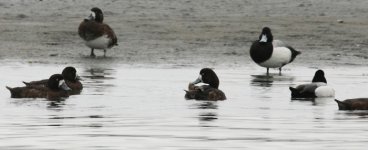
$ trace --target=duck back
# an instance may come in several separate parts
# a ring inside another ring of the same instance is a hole
[[[188,99],[205,100],[214,100],[212,101],[221,100],[226,100],[226,98],[225,94],[221,90],[214,88],[211,87],[207,85],[204,85],[200,87],[196,86],[192,88],[189,88],[189,91],[186,91],[185,98]]]
[[[368,98],[357,98],[355,99],[348,99],[343,101],[335,100],[337,103],[340,111],[341,110],[368,110]]]
[[[14,87],[16,88],[5,87],[10,91],[11,95],[11,98],[42,98],[47,96],[47,90],[43,88],[39,88],[23,87]]]

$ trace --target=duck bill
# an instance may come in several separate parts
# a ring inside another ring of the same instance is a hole
[[[94,20],[95,18],[95,13],[94,12],[90,12],[92,13],[87,17],[86,16],[85,20]]]
[[[258,42],[267,42],[267,36],[264,34],[263,34],[260,41]]]
[[[67,91],[71,90],[67,85],[64,80],[61,80],[59,83],[59,87],[64,90]]]
[[[79,81],[83,80],[82,79],[80,76],[76,75],[75,80]]]
[[[191,83],[193,84],[197,84],[202,82],[202,76],[200,75],[196,80]]]

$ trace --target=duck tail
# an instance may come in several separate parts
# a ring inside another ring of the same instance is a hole
[[[8,86],[5,87],[10,91],[12,91],[12,88]]]
[[[183,90],[186,92],[185,96],[184,96],[186,100],[195,99],[195,93],[192,92],[187,90]]]
[[[301,54],[301,52],[296,50],[292,47],[291,46],[287,46],[288,50],[289,48],[292,54],[292,56],[290,62],[292,62],[296,57],[296,56]]]
[[[296,88],[290,87],[289,86],[289,90],[292,92],[296,92]]]
[[[291,92],[291,96],[293,97],[297,97],[299,94],[298,95],[299,92],[296,88],[290,87],[289,88]]]
[[[16,93],[14,89],[15,88],[12,88],[8,86],[5,87],[10,91],[11,97],[11,98],[15,97]]]
[[[340,101],[336,99],[335,98],[335,102],[337,102],[339,110],[351,110],[351,105],[348,104],[348,103],[341,101]]]
[[[30,86],[30,83],[28,82],[22,81],[22,84],[23,82],[26,86]]]

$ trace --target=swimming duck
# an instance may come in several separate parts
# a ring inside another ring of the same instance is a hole
[[[292,98],[307,98],[326,97],[334,97],[335,93],[334,89],[332,87],[328,86],[327,85],[327,81],[325,77],[324,72],[323,70],[317,70],[312,80],[312,83],[307,84],[303,84],[299,85],[295,88],[293,87],[289,87],[289,90],[290,88]]]
[[[7,86],[5,87],[10,91],[11,95],[11,98],[46,98],[50,100],[53,100],[58,99],[62,97],[67,97],[69,96],[67,91],[71,89],[66,85],[66,84],[62,75],[60,74],[55,74],[51,76],[50,77],[47,82],[47,87],[43,86],[32,86],[19,87],[11,88]]]
[[[273,40],[273,36],[269,27],[264,27],[261,34],[260,35],[258,40],[252,43],[250,50],[250,55],[253,61],[259,65],[263,67],[267,68],[267,75],[269,75],[269,68],[279,68],[279,74],[281,74],[282,67],[287,64],[292,62],[296,57],[298,55],[302,53],[298,51],[297,51],[293,48],[278,40]]]
[[[70,89],[71,87],[71,90],[69,94],[79,94],[83,88],[83,86],[81,82],[80,83],[80,78],[77,74],[76,72],[77,72],[75,68],[71,66],[70,66],[63,68],[62,75],[63,77],[65,82]],[[48,79],[44,79],[44,80],[35,81],[27,82],[22,82],[28,86],[42,86],[47,87],[48,83]]]
[[[103,22],[104,17],[101,9],[95,7],[91,9],[91,14],[87,18],[82,21],[79,27],[78,31],[79,35],[85,42],[85,43],[87,47],[91,48],[91,52],[90,56],[93,57],[97,56],[94,53],[94,49],[102,49],[104,52],[104,58],[106,55],[106,50],[116,45],[118,45],[117,42],[117,38],[114,32],[110,26],[104,23]]]
[[[226,96],[225,95],[222,91],[218,89],[219,85],[219,79],[216,74],[212,69],[208,68],[204,68],[200,70],[199,76],[194,82],[190,83],[189,82],[188,91],[186,91],[185,98],[187,99],[206,100],[226,100]],[[199,83],[204,83],[209,85],[196,86],[194,85]]]
[[[340,101],[336,99],[335,100],[337,103],[340,111],[341,110],[368,110],[368,98],[356,98],[354,99],[349,99],[342,101]]]

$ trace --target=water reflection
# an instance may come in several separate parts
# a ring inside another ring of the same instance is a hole
[[[218,107],[217,102],[213,101],[196,101],[200,103],[196,103],[195,105],[195,108],[200,109],[218,109]]]
[[[102,68],[90,68],[85,70],[85,72],[89,74],[90,75],[86,75],[82,76],[85,78],[94,79],[114,79],[114,78],[110,76],[113,74],[114,69]]]
[[[213,121],[218,119],[218,117],[217,113],[211,112],[200,112],[198,117],[200,121]]]
[[[55,100],[50,100],[43,98],[24,98],[22,99],[12,99],[11,98],[10,103],[15,105],[18,106],[30,106],[45,107],[52,110],[56,110],[58,111],[62,110],[61,108],[66,105],[65,102],[65,100],[68,98],[62,98]]]
[[[84,80],[84,87],[87,89],[93,89],[92,91],[97,93],[92,93],[92,95],[96,94],[97,95],[104,95],[100,93],[105,93],[105,92],[109,87],[113,87],[116,85],[109,83],[105,83],[109,80],[112,80],[116,78],[112,77],[115,73],[115,70],[113,69],[101,67],[94,67],[92,68],[86,69],[83,73],[82,77]]]
[[[251,81],[251,85],[255,86],[266,87],[270,87],[274,85],[275,84],[289,84],[293,82],[294,81],[294,77],[293,76],[281,75],[272,74],[268,75],[264,74],[265,75],[250,75],[254,78]]]
[[[60,99],[56,100],[48,101],[47,106],[48,109],[59,110],[63,110],[61,109],[60,108],[65,105],[65,99]]]
[[[310,103],[314,106],[324,106],[328,104],[332,101],[334,101],[334,98],[332,97],[328,97],[324,98],[291,98],[291,102],[297,101],[301,102],[305,102]]]
[[[218,114],[216,112],[217,108],[218,110],[218,105],[216,101],[196,101],[196,103],[191,106],[191,108],[200,110],[200,111],[197,117],[198,118],[200,122],[210,122],[218,119]],[[203,126],[207,126],[209,125],[205,125]]]
[[[342,111],[345,115],[350,116],[356,116],[360,118],[368,118],[368,111],[366,110],[360,110],[358,111]]]
[[[261,75],[252,75],[253,79],[251,81],[251,85],[256,86],[267,87],[271,87],[273,82],[273,76]]]

